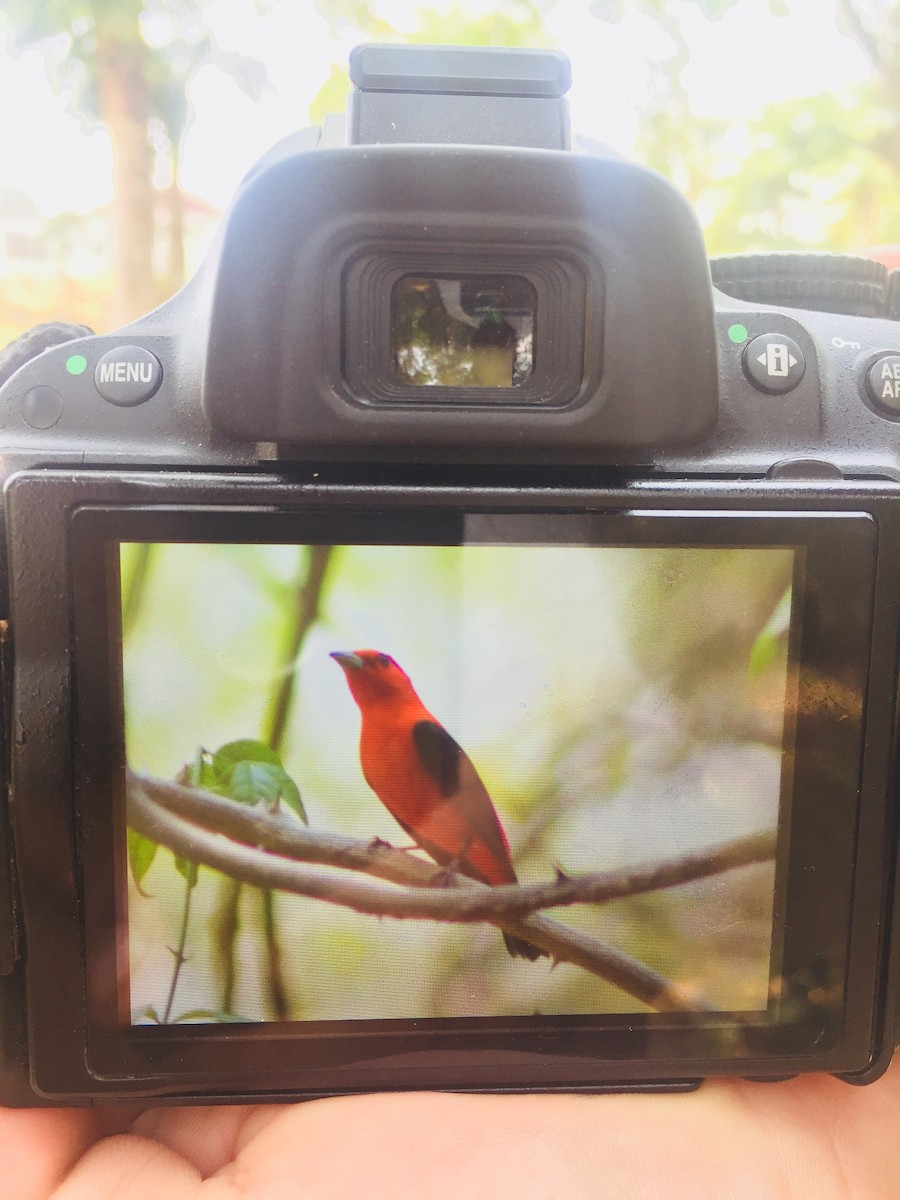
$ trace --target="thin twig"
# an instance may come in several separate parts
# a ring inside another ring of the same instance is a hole
[[[185,894],[177,950],[172,951],[175,961],[173,973],[161,1023],[168,1025],[182,968],[186,960],[185,954],[189,925],[192,893],[196,882],[196,873],[189,864],[185,872]]]

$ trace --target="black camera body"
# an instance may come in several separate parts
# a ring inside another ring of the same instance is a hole
[[[279,145],[245,180],[204,268],[175,298],[120,331],[55,344],[15,368],[0,388],[6,540],[2,590],[6,786],[0,806],[0,1103],[16,1104],[275,1099],[412,1087],[496,1091],[690,1088],[714,1073],[771,1079],[819,1069],[858,1083],[877,1078],[893,1055],[898,989],[897,667],[900,614],[900,339],[897,283],[863,260],[789,254],[719,260],[712,283],[701,232],[687,203],[660,177],[622,160],[569,150],[563,56],[533,52],[360,47],[345,144],[329,124]],[[394,670],[397,700],[357,680]],[[287,647],[266,674],[253,671],[290,625]]]

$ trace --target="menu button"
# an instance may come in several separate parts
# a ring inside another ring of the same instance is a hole
[[[94,380],[97,391],[107,401],[118,406],[133,406],[144,402],[154,395],[161,385],[163,373],[162,366],[154,354],[142,347],[126,344],[109,351],[97,362],[94,373]]]

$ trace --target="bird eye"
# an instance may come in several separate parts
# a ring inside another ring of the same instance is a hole
[[[374,658],[374,664],[379,667],[382,668],[389,666],[393,660],[387,655],[379,652]]]

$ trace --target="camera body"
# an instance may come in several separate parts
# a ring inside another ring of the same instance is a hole
[[[900,334],[896,284],[860,260],[784,255],[720,261],[711,280],[701,232],[687,204],[663,179],[630,163],[569,150],[563,57],[535,52],[360,47],[345,145],[329,124],[279,145],[246,179],[204,267],[176,297],[122,330],[60,343],[18,366],[0,387],[6,539],[2,592],[6,786],[0,814],[0,1103],[15,1104],[275,1099],[380,1089],[573,1090],[689,1088],[713,1073],[773,1078],[819,1069],[867,1083],[891,1061],[897,1003],[897,633],[900,622]],[[475,764],[417,776],[400,799],[365,760],[366,733],[332,662],[358,641],[399,662],[440,724],[439,706]],[[237,692],[275,696],[254,747],[219,667],[261,618],[249,585],[283,597],[289,553],[301,566],[289,600],[290,645],[263,683],[243,663]],[[507,956],[493,926],[533,947],[535,962]],[[512,865],[495,880],[474,848]],[[386,844],[402,825],[418,854]],[[188,657],[208,633],[208,670]],[[421,780],[440,785],[426,815]],[[482,790],[500,817],[487,830]]]

